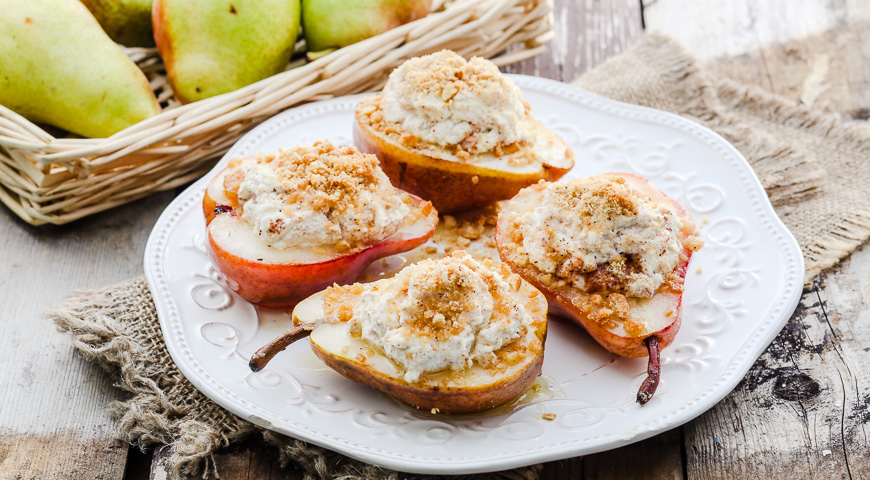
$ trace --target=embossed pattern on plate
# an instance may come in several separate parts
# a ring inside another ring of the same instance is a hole
[[[799,247],[775,214],[751,168],[732,146],[708,129],[675,115],[605,99],[550,80],[514,75],[538,119],[561,135],[577,153],[577,163],[568,178],[613,170],[637,173],[682,202],[700,225],[705,247],[692,258],[683,305],[683,325],[672,346],[664,351],[662,382],[652,402],[640,408],[633,397],[645,374],[646,359],[626,359],[605,352],[576,326],[552,318],[540,388],[531,400],[481,415],[446,417],[410,409],[369,388],[352,383],[325,367],[302,341],[291,346],[258,375],[247,370],[247,359],[256,349],[284,331],[290,323],[286,313],[254,307],[227,289],[205,252],[205,227],[200,204],[209,174],[189,188],[168,207],[153,229],[145,252],[145,269],[169,352],[183,374],[206,395],[230,411],[264,427],[330,448],[361,460],[404,471],[423,473],[469,473],[498,470],[605,450],[641,440],[689,421],[714,405],[733,388],[789,318],[800,296],[804,269]],[[338,143],[350,143],[353,107],[358,95],[301,106],[273,117],[243,137],[214,169],[221,169],[230,158],[326,138]],[[544,420],[542,413],[556,413],[554,421]]]

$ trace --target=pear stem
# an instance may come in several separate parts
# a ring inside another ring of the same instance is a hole
[[[259,349],[254,353],[249,362],[249,368],[254,372],[258,372],[262,370],[275,355],[287,348],[290,344],[309,336],[311,332],[320,322],[310,324],[304,324],[294,327],[264,346]]]
[[[637,402],[642,405],[646,404],[650,400],[654,394],[660,381],[660,374],[661,368],[659,342],[657,336],[653,335],[644,339],[649,352],[649,359],[647,373],[649,374],[640,387],[637,396]]]

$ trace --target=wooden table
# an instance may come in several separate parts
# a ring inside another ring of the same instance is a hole
[[[719,479],[752,478],[870,478],[870,275],[870,249],[861,249],[835,269],[822,275],[807,290],[789,323],[736,389],[713,409],[684,426],[645,441],[613,451],[545,464],[541,478],[690,478]],[[114,424],[107,411],[110,403],[123,397],[102,369],[76,355],[67,336],[59,333],[38,313],[75,289],[95,288],[140,274],[145,241],[153,223],[175,194],[163,193],[68,226],[33,228],[1,209],[0,316],[5,327],[0,344],[0,462],[0,479],[63,478],[136,479],[167,477],[159,454],[141,452],[113,439]],[[869,20],[870,0],[703,0],[556,0],[557,37],[545,54],[506,70],[568,81],[630,46],[646,29],[664,31],[682,40],[691,51],[736,78],[864,120],[870,111],[870,34],[849,29]],[[272,450],[256,438],[216,455],[221,478],[301,478],[301,472],[279,470]],[[811,41],[794,40],[810,34]]]

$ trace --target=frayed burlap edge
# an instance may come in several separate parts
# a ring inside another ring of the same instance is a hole
[[[143,449],[158,445],[170,445],[169,463],[177,476],[214,472],[213,452],[254,432],[256,426],[227,413],[222,413],[220,426],[210,416],[215,411],[213,407],[196,408],[194,401],[210,402],[183,379],[166,352],[153,304],[144,278],[140,277],[105,289],[75,292],[62,304],[43,313],[58,325],[58,330],[72,334],[74,347],[88,360],[96,361],[116,378],[118,387],[132,395],[126,400],[113,402],[109,408],[118,419],[117,433],[120,438]]]
[[[865,165],[870,159],[870,124],[843,120],[840,116],[800,104],[755,86],[750,86],[728,79],[720,79],[718,83],[718,97],[727,108],[743,116],[751,116],[768,124],[770,129],[780,135],[783,142],[800,142],[806,146],[815,162],[825,166],[826,175],[815,194],[801,201],[775,204],[777,212],[798,240],[806,260],[806,281],[808,282],[822,271],[835,265],[870,238],[870,192],[870,172]],[[775,183],[772,188],[768,187],[768,193],[774,196],[778,187]]]
[[[660,34],[647,34],[637,44],[573,82],[575,86],[618,100],[668,111],[685,116],[717,132],[733,144],[746,158],[758,176],[779,216],[797,239],[806,261],[806,281],[840,261],[870,237],[870,210],[865,199],[870,196],[870,170],[862,165],[870,156],[870,127],[864,124],[847,121],[816,108],[805,106],[757,87],[744,85],[732,80],[713,77],[675,42]]]
[[[774,205],[794,202],[814,193],[825,177],[825,169],[815,162],[805,150],[777,139],[766,130],[753,128],[723,105],[719,98],[719,88],[715,81],[709,79],[694,59],[673,41],[659,34],[647,34],[638,43],[622,54],[611,59],[573,82],[574,86],[617,100],[664,110],[684,116],[710,128],[724,137],[747,157],[767,190]]]
[[[116,380],[116,386],[129,393],[129,398],[111,403],[111,411],[118,419],[117,436],[143,450],[164,444],[169,446],[170,455],[166,461],[174,476],[202,474],[204,478],[212,475],[220,477],[213,455],[218,449],[241,440],[255,432],[262,431],[266,442],[276,447],[281,467],[291,465],[302,469],[306,479],[356,480],[374,478],[399,479],[398,473],[351,459],[335,452],[269,431],[264,430],[228,412],[203,395],[187,381],[177,368],[166,350],[152,297],[143,276],[98,290],[74,292],[60,305],[45,311],[43,315],[56,323],[58,330],[72,335],[73,345],[87,360],[99,362]],[[427,479],[434,478],[492,480],[535,480],[538,476],[540,465],[486,474],[443,477],[401,474],[401,478]]]

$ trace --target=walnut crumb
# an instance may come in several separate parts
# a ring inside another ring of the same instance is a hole
[[[553,421],[556,419],[557,415],[554,413],[543,413],[542,416],[543,419],[549,421]]]

